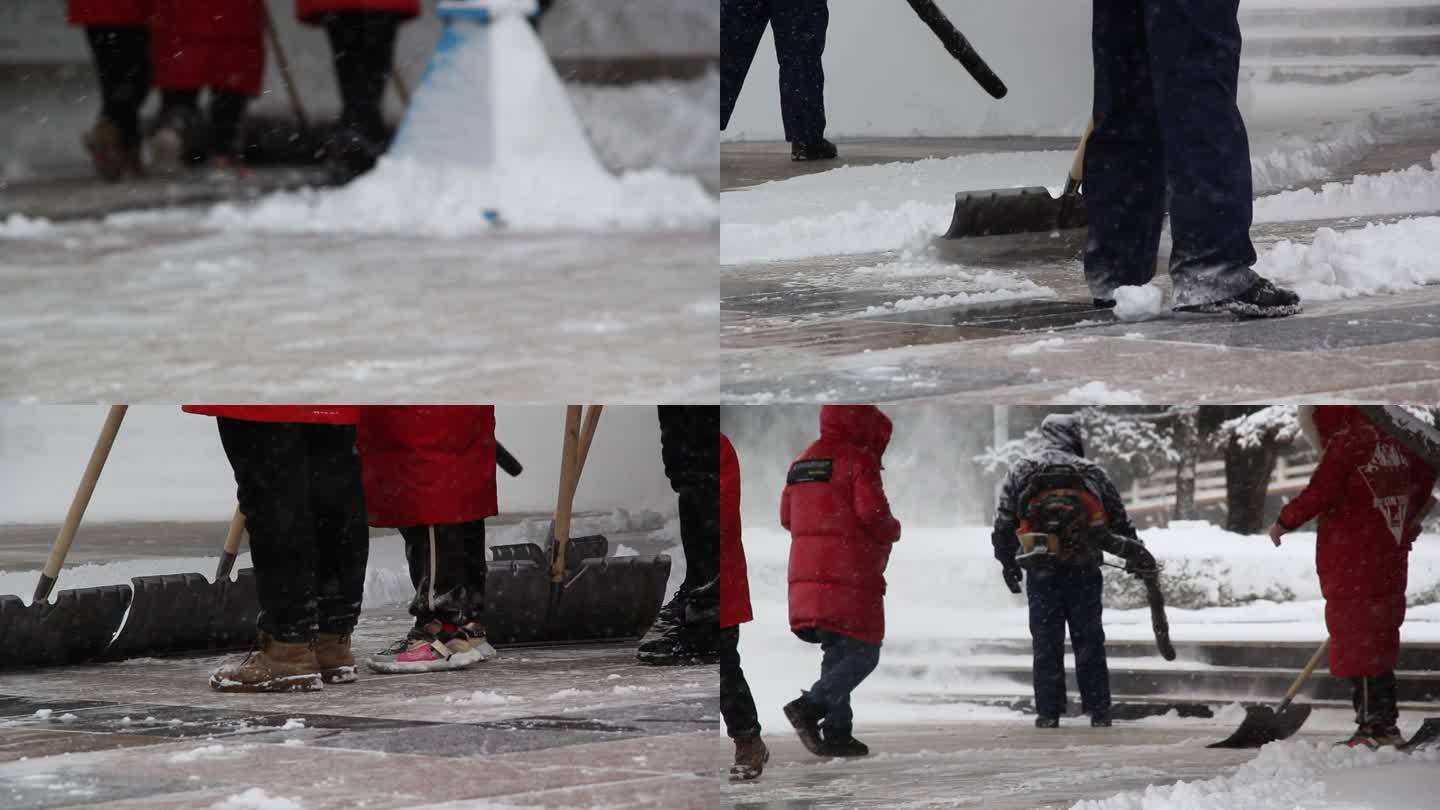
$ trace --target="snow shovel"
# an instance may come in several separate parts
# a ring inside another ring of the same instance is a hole
[[[1057,199],[1043,186],[992,189],[957,193],[952,221],[943,238],[958,239],[988,236],[1003,236],[1027,233],[1053,233],[1086,227],[1088,222],[1081,192],[1085,148],[1093,128],[1091,120],[1077,146],[1062,194]]]
[[[1431,717],[1425,719],[1416,733],[1397,749],[1403,752],[1410,752],[1425,749],[1440,741],[1440,717]]]
[[[233,582],[230,577],[244,528],[244,517],[237,506],[230,523],[223,551],[213,580],[207,580],[200,572],[134,577],[131,581],[133,596],[129,613],[120,631],[102,657],[107,660],[203,651],[220,651],[248,647],[254,640],[259,607],[253,568],[240,571]]]
[[[640,638],[658,614],[671,569],[668,555],[608,557],[608,541],[602,536],[568,537],[575,493],[601,412],[601,406],[593,406],[582,416],[581,406],[567,406],[557,510],[549,534],[549,552],[532,543],[493,547],[487,578],[486,628],[493,643],[504,645],[579,642]]]
[[[1389,434],[1408,449],[1420,456],[1429,465],[1440,471],[1440,431],[1416,418],[1399,406],[1393,405],[1361,405],[1356,407],[1377,426]]]
[[[1273,711],[1269,706],[1246,707],[1246,716],[1238,730],[1225,740],[1206,746],[1210,748],[1229,748],[1233,749],[1258,748],[1271,742],[1287,739],[1298,731],[1311,713],[1311,708],[1308,704],[1292,705],[1292,700],[1325,655],[1328,645],[1328,638],[1317,649],[1305,667],[1298,675],[1280,704]]]
[[[46,666],[80,663],[93,659],[105,649],[120,626],[131,601],[131,589],[121,585],[84,588],[60,591],[52,603],[49,599],[126,412],[126,405],[115,405],[110,408],[70,506],[39,579],[31,604],[27,607],[18,596],[0,596],[0,668],[11,666]]]

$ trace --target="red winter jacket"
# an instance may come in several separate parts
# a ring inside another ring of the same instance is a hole
[[[388,406],[361,406],[357,432],[369,525],[380,527],[457,523],[482,519],[498,514],[496,469],[495,411],[492,405],[448,405]]]
[[[190,404],[182,406],[182,411],[194,414],[261,422],[315,423],[333,424],[355,424],[359,417],[359,407],[352,405],[224,405]]]
[[[96,25],[139,26],[148,25],[152,11],[152,0],[69,0],[67,7],[67,21],[73,25],[85,26]]]
[[[153,0],[154,12],[151,24],[151,48],[155,87],[162,89],[185,89],[216,88],[254,97],[260,94],[264,69],[263,8],[261,0]]]
[[[720,433],[720,491],[719,500],[721,553],[721,627],[729,627],[750,621],[753,617],[750,601],[746,561],[741,537],[740,514],[740,476],[737,455],[725,434]]]
[[[346,11],[369,11],[397,13],[407,17],[417,16],[421,10],[419,0],[296,0],[295,9],[297,18],[307,23],[319,23],[321,15],[331,12]]]
[[[1304,490],[1284,507],[1277,521],[1288,530],[1297,528],[1319,516],[1316,563],[1323,595],[1327,601],[1326,620],[1332,637],[1330,663],[1332,674],[1344,677],[1376,674],[1393,669],[1398,651],[1398,630],[1404,618],[1409,548],[1418,527],[1420,512],[1429,499],[1437,474],[1417,456],[1368,420],[1358,409],[1348,406],[1320,406],[1313,408],[1313,426],[1323,447],[1321,460]]]
[[[884,573],[893,543],[899,539],[901,527],[890,511],[881,480],[881,458],[891,436],[892,422],[872,405],[823,405],[820,416],[820,438],[809,446],[791,467],[781,504],[781,524],[792,533],[788,575],[791,629],[804,639],[807,628],[826,629],[872,643],[881,643],[884,632],[883,599],[886,588]]]

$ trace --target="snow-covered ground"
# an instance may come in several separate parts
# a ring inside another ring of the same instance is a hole
[[[1016,722],[1014,713],[960,702],[956,695],[1028,695],[1028,688],[1008,678],[984,674],[985,659],[976,659],[969,642],[1000,639],[1029,641],[1025,596],[1009,594],[993,558],[988,527],[958,526],[951,528],[907,529],[893,551],[887,572],[886,637],[878,670],[855,692],[856,724],[932,724],[976,722],[985,717]],[[1142,537],[1164,568],[1172,639],[1177,643],[1204,641],[1276,641],[1317,643],[1326,636],[1323,607],[1314,570],[1314,533],[1288,534],[1279,550],[1265,536],[1236,536],[1208,524],[1181,523],[1142,532]],[[798,640],[789,632],[786,587],[789,534],[770,527],[745,529],[744,540],[755,621],[742,626],[741,659],[766,725],[787,727],[780,707],[818,677],[819,649]],[[1440,642],[1440,535],[1425,534],[1415,543],[1408,591],[1413,602],[1401,631],[1403,642]],[[1115,641],[1145,641],[1153,639],[1148,608],[1115,608],[1118,591],[1110,586],[1105,620],[1106,638]],[[1125,575],[1106,570],[1112,586]]]

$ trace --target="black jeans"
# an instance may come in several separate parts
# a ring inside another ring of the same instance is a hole
[[[245,517],[260,604],[259,629],[284,642],[310,641],[320,632],[347,634],[353,630],[361,608],[369,547],[363,491],[354,427],[318,424],[257,422],[218,418],[220,438],[235,474],[239,506]]]
[[[782,116],[786,141],[811,141],[823,136],[826,125],[824,106],[824,74],[822,60],[828,25],[828,0],[721,0],[721,130],[725,129],[767,25],[773,29],[778,65]]]
[[[411,580],[417,592],[408,609],[419,627],[433,620],[460,626],[470,620],[480,620],[484,612],[486,575],[487,573],[484,519],[464,523],[411,526],[401,528]]]
[[[720,707],[728,735],[733,738],[757,736],[761,731],[756,705],[742,670],[738,648],[739,638],[739,626],[732,626],[720,630]]]
[[[823,652],[820,677],[805,694],[806,699],[825,710],[823,724],[828,735],[844,735],[852,732],[853,716],[850,699],[851,693],[871,674],[878,664],[881,648],[881,644],[868,642],[839,633],[822,629],[811,629],[802,636],[805,640],[820,644]]]
[[[672,489],[677,493],[681,536],[687,566],[684,587],[690,591],[719,578],[719,406],[698,406],[658,406],[664,468]],[[718,600],[718,589],[714,589],[714,597]]]
[[[1252,186],[1247,133],[1236,102],[1241,42],[1237,0],[1109,0],[1093,3],[1094,131],[1088,141],[1084,164],[1084,194],[1090,230],[1083,263],[1093,297],[1112,300],[1115,286],[1144,284],[1152,278],[1168,198],[1173,245],[1170,264],[1175,306],[1209,303],[1242,293],[1259,279],[1250,267],[1257,259],[1249,234],[1252,217]]]
[[[397,31],[404,18],[396,13],[363,11],[338,11],[325,16],[324,25],[330,44],[334,68],[342,100],[341,124],[356,129],[368,138],[383,139],[385,131],[381,105],[386,84],[392,72]]]
[[[127,147],[137,147],[141,140],[139,111],[149,92],[151,83],[150,40],[148,27],[140,26],[89,26],[84,29],[91,50],[99,84],[102,104],[101,114],[118,128]]]
[[[1056,564],[1050,567],[1033,569],[1027,573],[1026,583],[1033,654],[1033,684],[1037,714],[1048,716],[1064,715],[1067,700],[1064,666],[1064,644],[1067,623],[1075,656],[1075,670],[1082,701],[1082,710],[1089,713],[1110,711],[1111,700],[1102,621],[1102,573],[1098,566],[1077,566]]]

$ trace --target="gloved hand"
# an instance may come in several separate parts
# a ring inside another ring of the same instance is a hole
[[[1021,594],[1022,569],[1018,566],[1014,565],[1007,565],[1002,568],[1002,575],[1007,586],[1011,593],[1016,594]]]

